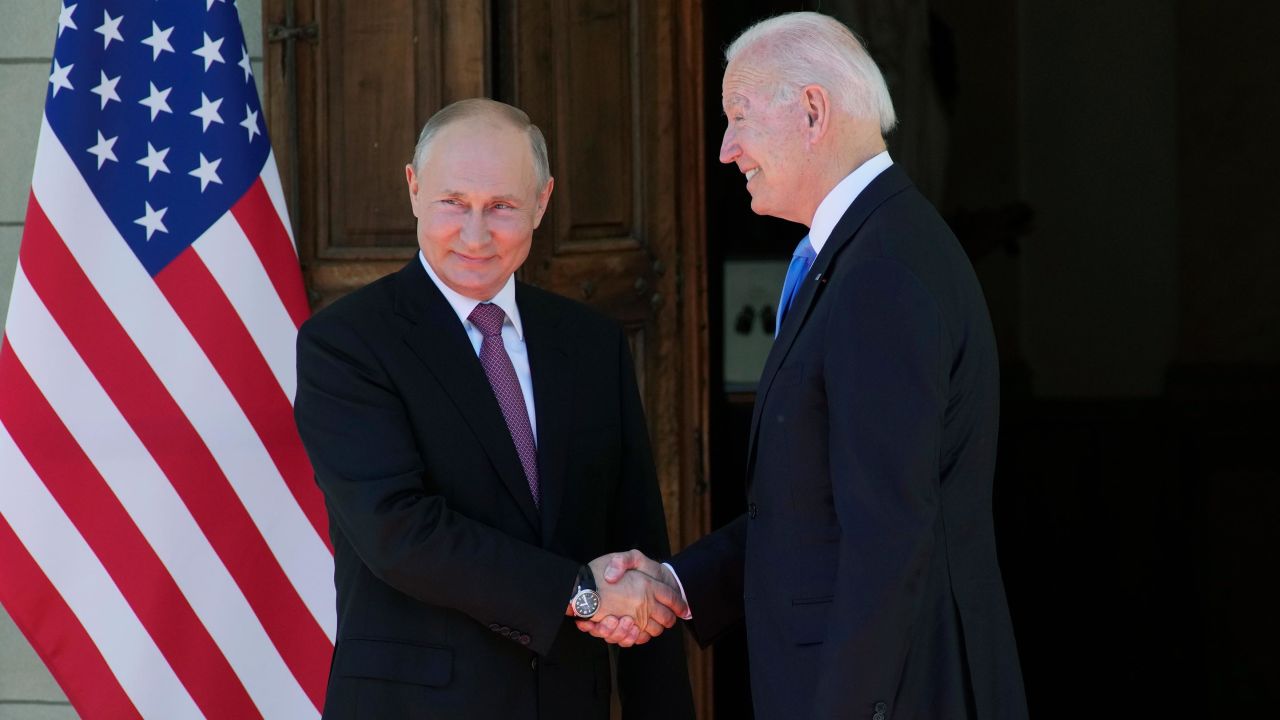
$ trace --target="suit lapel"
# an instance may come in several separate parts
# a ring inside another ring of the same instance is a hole
[[[910,181],[898,165],[894,164],[885,169],[859,194],[836,225],[797,292],[788,311],[784,322],[766,360],[757,389],[749,437],[747,479],[750,484],[754,467],[755,451],[760,416],[773,380],[817,300],[826,286],[828,273],[836,257],[849,243],[872,213],[889,198],[908,186]]]
[[[537,428],[538,462],[540,480],[542,533],[544,545],[549,543],[554,534],[567,482],[566,473],[572,415],[574,384],[569,360],[570,351],[564,329],[560,327],[560,317],[546,307],[539,297],[519,282],[516,296],[524,328],[532,378]]]
[[[503,483],[535,532],[540,530],[540,519],[508,428],[484,371],[457,315],[415,258],[399,274],[397,279],[396,312],[414,324],[405,333],[404,340],[419,359],[436,378],[483,447]]]

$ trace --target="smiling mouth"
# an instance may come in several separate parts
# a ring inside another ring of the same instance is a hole
[[[749,170],[744,173],[747,181],[749,182],[759,171],[759,168],[754,168]]]

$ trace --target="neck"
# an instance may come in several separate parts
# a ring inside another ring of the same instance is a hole
[[[831,160],[823,173],[816,199],[808,210],[808,221],[804,223],[807,227],[812,227],[812,218],[821,203],[840,182],[860,166],[887,149],[884,142],[877,132],[872,142],[848,143],[846,148],[831,154]]]
[[[886,150],[886,144],[877,124],[866,121],[854,124],[845,140],[841,149],[836,154],[839,159],[839,170],[840,176],[836,182],[855,170],[873,157]]]

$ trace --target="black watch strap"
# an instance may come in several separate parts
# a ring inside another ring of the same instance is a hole
[[[579,570],[575,590],[575,595],[582,590],[598,590],[598,588],[592,571],[588,565],[582,565]]]

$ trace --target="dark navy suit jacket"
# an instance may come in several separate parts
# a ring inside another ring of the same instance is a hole
[[[749,446],[747,514],[672,559],[695,616],[690,628],[704,644],[745,615],[754,708],[758,719],[1025,719],[1026,710],[1018,658],[996,554],[991,507],[998,420],[998,365],[994,337],[982,292],[966,255],[944,222],[898,167],[890,166],[860,194],[833,230],[785,317],[758,386]]]
[[[541,507],[535,506],[516,449],[479,360],[453,309],[415,258],[405,268],[339,300],[302,325],[298,341],[299,384],[295,410],[299,430],[329,508],[339,615],[324,718],[512,720],[608,719],[611,679],[607,645],[581,632],[564,615],[580,564],[608,552],[636,546],[660,554],[669,548],[664,517],[628,344],[619,325],[575,302],[517,283],[516,297],[525,331],[537,417]],[[693,709],[681,635],[677,632],[620,652],[617,675],[625,718],[691,720]]]

